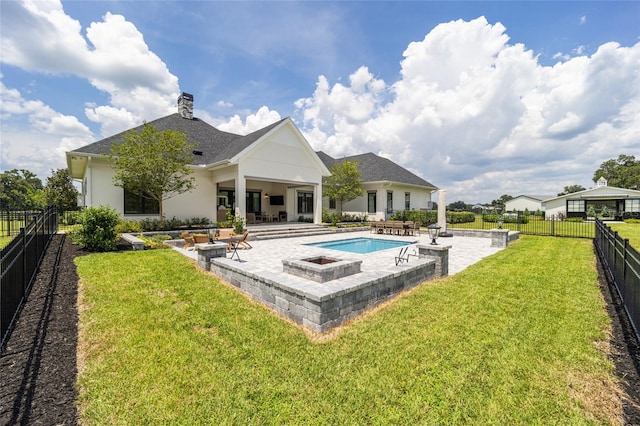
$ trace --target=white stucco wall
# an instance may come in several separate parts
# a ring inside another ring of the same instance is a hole
[[[509,212],[514,211],[525,211],[527,208],[532,214],[539,209],[543,211],[542,202],[526,197],[517,197],[511,200],[510,200],[505,203],[505,211]]]

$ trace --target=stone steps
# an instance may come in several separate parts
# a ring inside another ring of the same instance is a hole
[[[293,237],[310,236],[332,234],[342,232],[347,232],[368,230],[368,227],[350,228],[328,228],[328,226],[305,223],[293,223],[289,224],[286,223],[274,225],[266,224],[248,225],[247,229],[250,233],[246,240],[253,241],[271,239],[291,238]]]

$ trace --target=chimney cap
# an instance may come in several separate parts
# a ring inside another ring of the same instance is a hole
[[[193,95],[185,92],[182,92],[178,99],[183,99],[193,101]]]

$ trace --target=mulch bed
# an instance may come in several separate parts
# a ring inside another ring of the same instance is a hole
[[[78,394],[75,384],[77,376],[76,354],[78,339],[77,287],[78,277],[73,259],[86,253],[61,235],[55,235],[50,244],[18,322],[0,358],[0,425],[78,425],[78,415],[76,404]],[[613,322],[609,356],[614,363],[616,376],[620,378],[623,392],[624,424],[640,424],[640,346],[635,339],[617,294],[606,281],[602,269],[598,263],[601,287],[607,311]],[[62,242],[62,254],[55,281],[55,258]],[[120,250],[127,249],[125,245],[119,245]]]

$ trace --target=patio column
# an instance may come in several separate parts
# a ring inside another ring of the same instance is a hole
[[[322,221],[322,183],[314,186],[314,223],[319,225]]]
[[[246,180],[244,176],[239,173],[235,181],[236,206],[235,211],[235,215],[238,215],[246,219]]]

